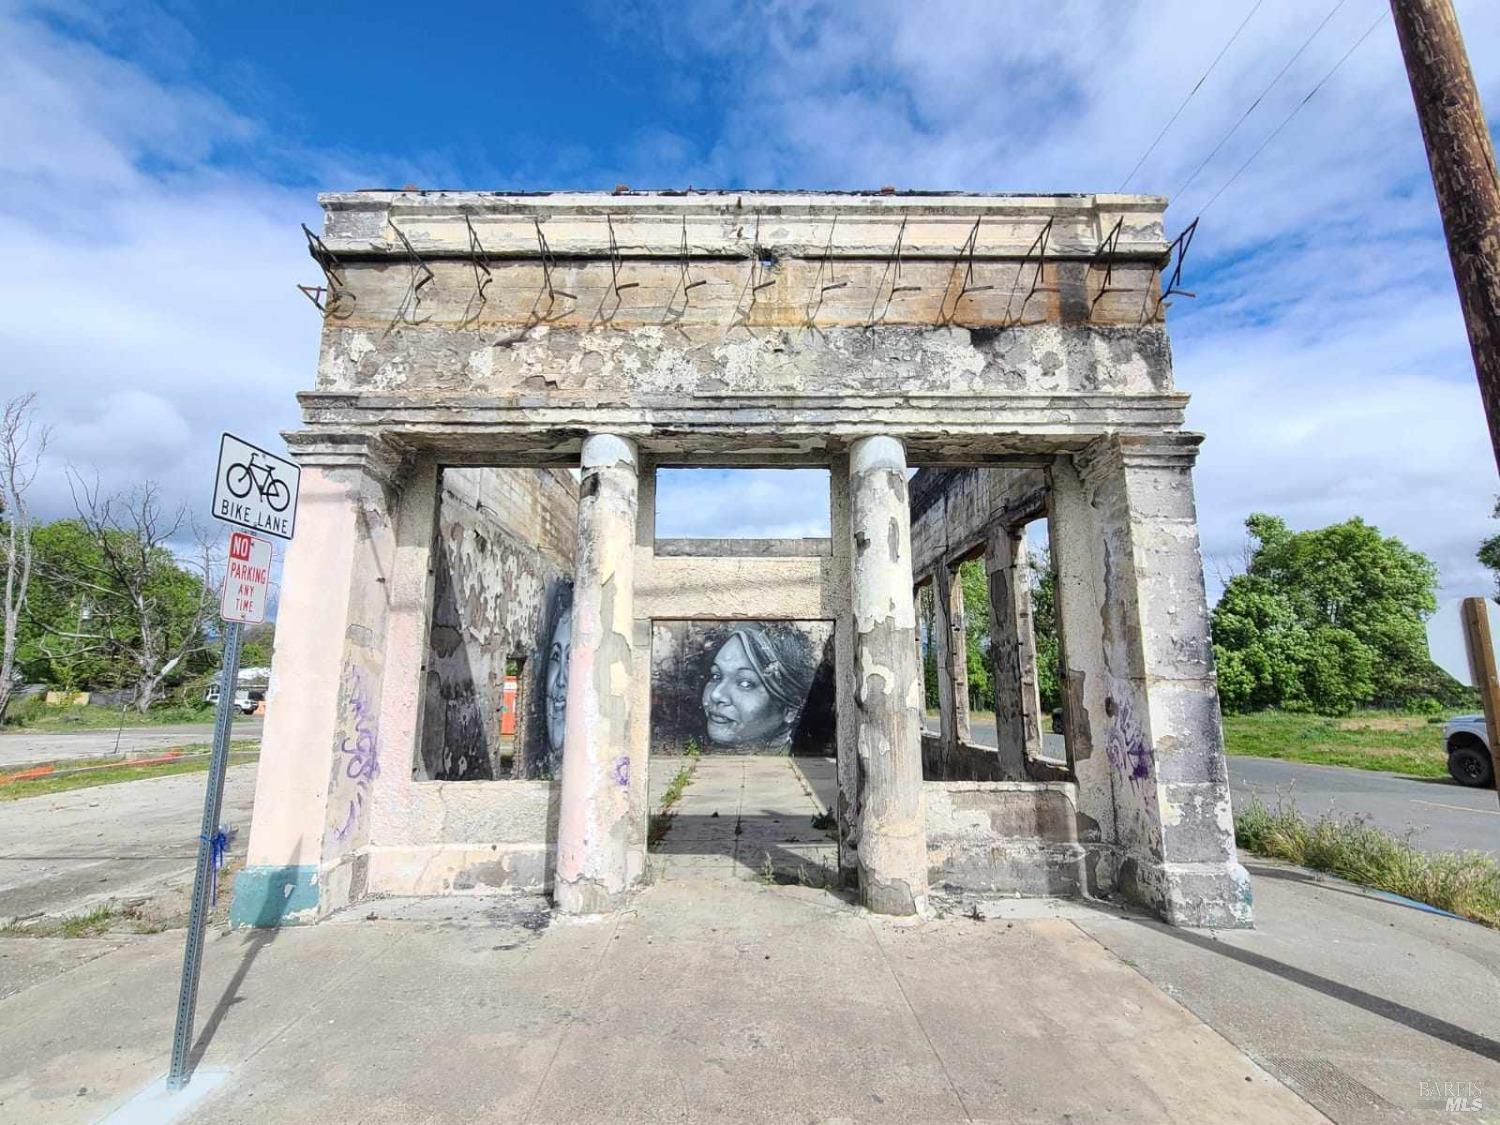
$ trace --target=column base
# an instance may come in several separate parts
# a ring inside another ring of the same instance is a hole
[[[861,905],[875,913],[899,916],[921,915],[927,912],[929,884],[926,841],[923,833],[906,836],[872,836],[867,829],[858,849],[860,897]]]
[[[1128,856],[1123,860],[1118,876],[1119,887],[1129,898],[1153,911],[1169,924],[1194,928],[1253,928],[1252,894],[1248,873],[1235,859],[1213,863],[1200,864],[1145,861]]]
[[[555,909],[560,913],[578,916],[600,915],[614,913],[626,904],[628,897],[628,889],[612,890],[597,881],[584,878],[570,883],[555,878],[552,898]]]
[[[317,865],[258,865],[244,868],[236,875],[229,919],[232,928],[275,928],[285,925],[310,924],[319,917],[319,876]]]

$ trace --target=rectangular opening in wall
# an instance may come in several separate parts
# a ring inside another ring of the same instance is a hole
[[[1044,517],[1027,524],[1026,534],[1036,671],[1042,733],[1039,758],[1063,766],[1070,760],[1064,735],[1064,694],[1055,573],[1051,557],[1049,520]]]
[[[554,777],[560,762],[565,669],[577,517],[577,480],[566,468],[446,467],[442,472],[431,562],[432,595],[424,669],[422,715],[412,776],[419,781],[488,781]]]
[[[662,468],[655,473],[655,523],[656,553],[675,555],[752,554],[761,555],[828,555],[831,530],[829,470],[820,468]]]
[[[524,657],[512,656],[505,664],[498,715],[497,748],[497,777],[516,777],[516,747],[524,745],[526,661]]]

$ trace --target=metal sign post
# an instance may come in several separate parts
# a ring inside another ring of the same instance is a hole
[[[221,595],[221,617],[224,623],[222,668],[215,717],[214,739],[201,824],[193,892],[166,1088],[175,1093],[187,1085],[190,1073],[189,1060],[207,917],[217,898],[217,877],[227,849],[227,838],[219,824],[236,699],[243,624],[263,622],[268,598],[272,557],[272,542],[238,530],[230,532],[226,575]],[[291,539],[294,527],[300,472],[295,465],[226,433],[222,436],[213,503],[214,518]]]
[[[167,1087],[169,1091],[180,1091],[188,1081],[188,1056],[191,1044],[196,1000],[201,967],[203,942],[210,902],[211,882],[216,896],[217,866],[222,860],[224,845],[219,823],[236,691],[242,625],[236,620],[225,626],[223,664],[215,720],[214,741],[200,834],[192,902],[182,972]]]

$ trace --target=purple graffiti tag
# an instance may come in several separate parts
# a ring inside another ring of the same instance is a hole
[[[344,723],[345,733],[340,736],[339,751],[345,756],[344,775],[356,784],[343,824],[334,830],[335,837],[341,842],[345,841],[354,828],[364,807],[367,789],[380,772],[376,718],[361,672],[351,664],[346,671],[346,715]]]
[[[622,787],[627,787],[629,783],[630,769],[630,759],[626,756],[622,756],[614,762],[611,774],[616,784]]]
[[[1127,776],[1133,781],[1142,781],[1151,777],[1152,754],[1133,719],[1131,706],[1129,700],[1123,699],[1115,703],[1114,720],[1106,744],[1106,754],[1113,770]]]

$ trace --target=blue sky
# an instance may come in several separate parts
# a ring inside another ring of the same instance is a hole
[[[1252,6],[1254,0],[977,0],[973,2],[534,5],[0,3],[1,254],[16,264],[0,281],[6,391],[36,389],[55,432],[51,469],[37,486],[44,515],[67,513],[64,463],[95,470],[113,487],[153,475],[175,496],[198,505],[221,428],[267,442],[297,421],[293,394],[313,380],[318,319],[293,283],[315,279],[296,225],[317,223],[316,191],[399,185],[504,189],[644,187],[907,188],[1042,191],[1114,191]],[[1266,509],[1308,527],[1360,514],[1438,560],[1447,595],[1484,587],[1472,550],[1494,527],[1495,472],[1394,30],[1386,19],[1204,217],[1187,277],[1198,296],[1170,313],[1178,385],[1194,394],[1189,423],[1208,434],[1197,478],[1209,580],[1241,563],[1244,515]],[[1337,0],[1266,0],[1129,187],[1172,194],[1306,40]],[[1386,0],[1347,0],[1168,214],[1179,230],[1384,10]],[[1492,114],[1500,107],[1500,4],[1458,3],[1483,96]],[[802,520],[803,495],[770,482],[760,504],[785,532]],[[702,533],[734,533],[744,510],[707,491],[692,510],[716,515]]]

